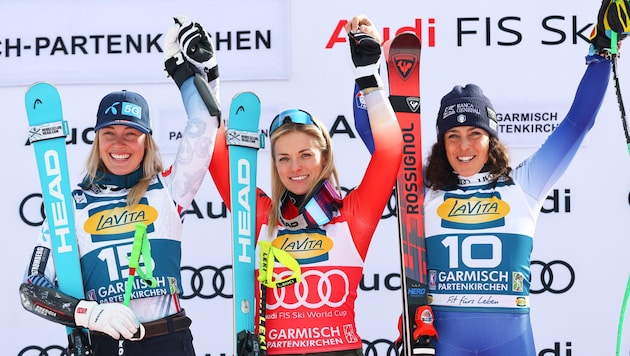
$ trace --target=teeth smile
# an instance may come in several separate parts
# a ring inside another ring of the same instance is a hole
[[[116,160],[123,160],[128,158],[131,156],[128,154],[111,154],[110,156]]]
[[[308,176],[305,175],[301,176],[291,177],[290,179],[294,181],[303,180],[307,178],[307,177]]]
[[[458,161],[459,160],[463,162],[467,162],[471,161],[474,157],[475,156],[460,156],[462,157],[458,157]]]

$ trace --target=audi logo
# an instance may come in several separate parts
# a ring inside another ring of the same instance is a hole
[[[564,293],[571,289],[575,281],[575,272],[572,266],[565,261],[559,260],[554,260],[547,263],[536,260],[531,260],[531,279],[530,294],[540,294],[545,292],[549,292],[555,294],[559,294]],[[538,286],[538,282],[540,282],[540,288],[533,288]],[[538,275],[537,280],[533,277]]]
[[[63,356],[67,355],[65,348],[57,345],[54,345],[43,348],[43,347],[35,345],[31,345],[26,347],[19,351],[18,356]],[[56,351],[50,354],[49,351],[54,351],[52,350]]]
[[[287,309],[295,309],[299,307],[304,306],[310,309],[315,309],[325,306],[333,308],[337,308],[344,304],[350,292],[350,283],[346,274],[342,271],[336,269],[332,269],[324,272],[315,270],[309,270],[301,274],[303,283],[297,284],[283,288],[271,289],[272,295],[267,294],[267,310],[274,310],[280,307]],[[274,273],[275,278],[281,280],[290,276],[293,272],[287,270],[277,275]],[[332,290],[341,287],[344,291],[343,295],[337,298],[333,298]],[[290,297],[286,298],[288,293],[290,293]]]
[[[183,265],[180,269],[182,274],[182,283],[188,279],[189,285],[183,284],[183,291],[181,295],[181,299],[190,299],[197,297],[204,299],[211,299],[217,297],[229,299],[233,297],[230,291],[224,292],[227,286],[232,286],[231,265],[226,265],[221,267],[209,266],[208,265],[198,268]],[[230,269],[230,273],[226,276],[223,272]]]
[[[399,354],[398,350],[395,345],[393,341],[386,339],[378,339],[371,341],[363,339],[362,340],[363,345],[365,345],[364,350],[364,356],[377,356],[381,355],[390,356],[398,356]]]

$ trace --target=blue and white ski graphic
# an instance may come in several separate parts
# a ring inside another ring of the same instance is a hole
[[[259,123],[261,107],[259,98],[253,92],[243,92],[238,94],[232,99],[227,127],[227,143],[229,147],[230,167],[230,192],[232,227],[233,251],[234,332],[235,338],[234,344],[235,350],[234,355],[259,354],[257,335],[253,334],[255,327],[255,288],[257,284],[255,279],[256,207],[256,187],[257,155],[258,149],[264,146],[263,136],[260,134]]]
[[[68,133],[67,123],[63,118],[62,108],[60,96],[56,88],[48,83],[38,82],[31,85],[27,90],[25,97],[25,103],[29,126],[29,140],[34,149],[38,170],[50,237],[52,241],[52,251],[57,274],[57,281],[59,290],[76,298],[83,299],[84,293],[75,229],[75,225],[67,159],[65,138]],[[70,335],[73,329],[68,326],[67,330]]]

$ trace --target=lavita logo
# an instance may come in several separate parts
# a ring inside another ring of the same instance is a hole
[[[541,213],[561,213],[559,212],[570,213],[571,211],[571,204],[570,189],[564,189],[563,193],[561,194],[559,189],[554,189],[549,196],[547,196],[541,208]]]
[[[538,356],[572,356],[572,353],[571,348],[572,344],[570,341],[566,341],[563,348],[560,342],[554,342],[554,344],[553,348],[546,348],[541,350],[538,354]]]

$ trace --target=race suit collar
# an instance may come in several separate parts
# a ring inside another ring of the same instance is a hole
[[[94,180],[93,184],[100,185],[115,186],[119,188],[127,189],[131,188],[135,185],[141,180],[144,175],[144,172],[142,166],[135,171],[126,175],[115,175],[110,173],[106,173],[101,171],[97,171],[96,177]],[[79,186],[84,189],[89,189],[89,181],[87,175]]]
[[[324,180],[319,183],[311,194],[305,197],[301,196],[297,196],[287,191],[283,194],[279,208],[279,218],[283,226],[290,230],[298,230],[308,228],[316,228],[324,225],[328,223],[338,211],[342,204],[342,199],[338,192],[332,185],[329,180]]]
[[[494,176],[489,172],[485,172],[483,171],[468,177],[458,176],[458,184],[461,188],[461,186],[477,186],[481,184],[487,184],[493,181]]]

